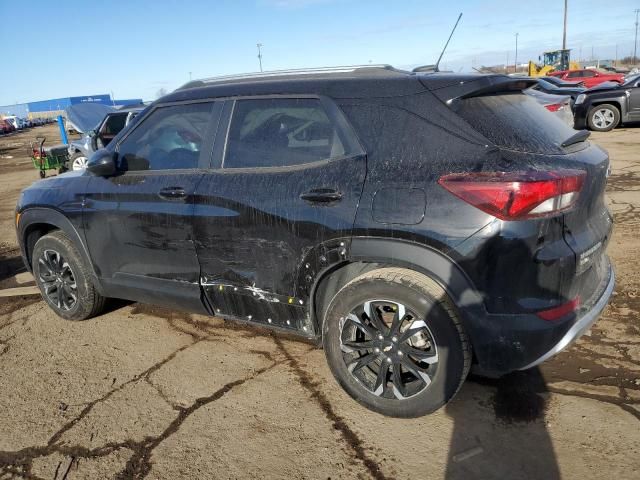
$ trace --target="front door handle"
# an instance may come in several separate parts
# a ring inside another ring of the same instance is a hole
[[[172,200],[180,200],[186,198],[186,193],[183,187],[166,187],[161,189],[158,195],[163,199]]]
[[[338,201],[342,199],[342,193],[334,189],[324,188],[318,188],[302,193],[300,196],[301,199],[309,202],[318,203],[329,203]]]

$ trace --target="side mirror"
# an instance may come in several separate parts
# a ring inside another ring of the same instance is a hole
[[[91,156],[87,164],[87,169],[92,175],[105,177],[113,175],[116,171],[115,154],[112,152],[105,149],[100,149]]]

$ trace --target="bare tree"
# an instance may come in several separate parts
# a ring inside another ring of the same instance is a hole
[[[156,98],[159,98],[164,96],[168,93],[165,88],[160,88],[156,93]]]

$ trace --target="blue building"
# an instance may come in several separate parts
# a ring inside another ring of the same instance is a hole
[[[142,99],[113,100],[109,94],[101,94],[97,95],[83,96],[66,97],[12,105],[0,106],[0,115],[15,115],[19,117],[29,118],[42,117],[53,117],[63,114],[64,110],[71,105],[82,103],[96,103],[115,106],[137,104],[142,102]]]

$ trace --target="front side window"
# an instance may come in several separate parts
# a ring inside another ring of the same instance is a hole
[[[596,73],[592,71],[584,71],[582,75],[584,77],[595,77],[596,75]]]
[[[583,76],[583,72],[578,71],[568,72],[567,78],[578,78]]]
[[[347,153],[336,128],[326,113],[319,99],[249,99],[236,101],[229,131],[223,167],[230,168],[282,167],[304,164],[342,156]]]
[[[197,168],[200,152],[203,147],[206,132],[211,116],[213,102],[182,105],[169,106],[156,109],[119,145],[119,168],[126,171],[143,170],[157,170],[188,169]]]

